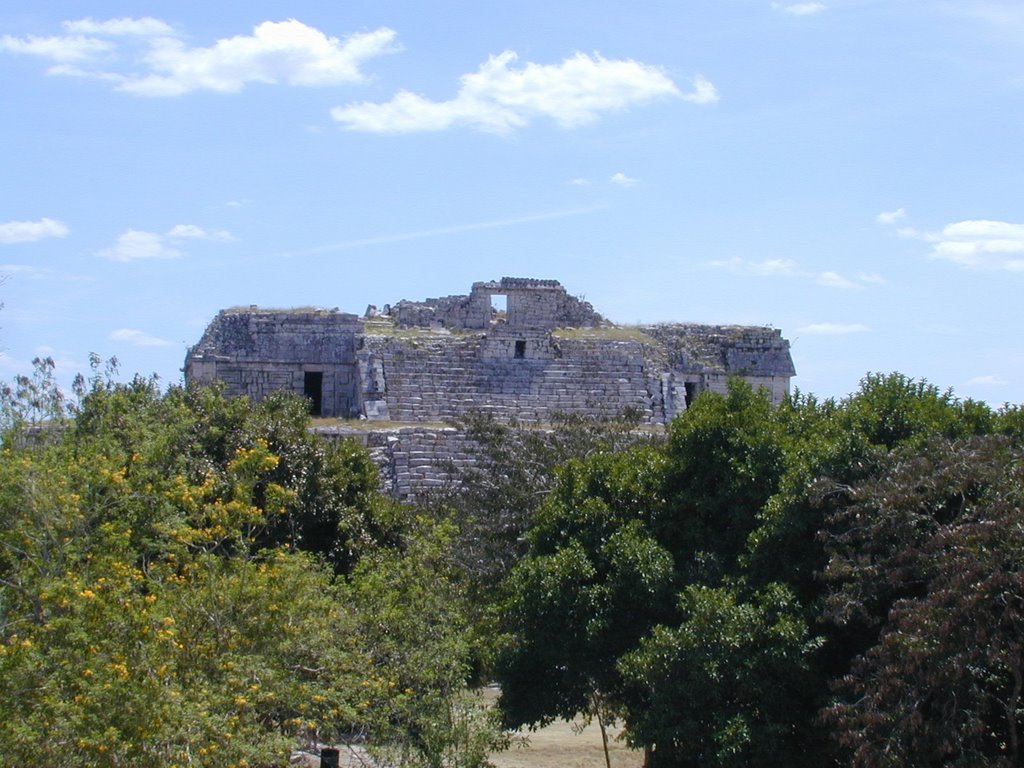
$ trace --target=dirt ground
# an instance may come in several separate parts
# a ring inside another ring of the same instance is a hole
[[[524,731],[519,734],[525,741],[515,740],[509,750],[494,755],[489,759],[498,768],[605,768],[600,731],[595,721],[580,732],[575,731],[572,724],[560,721],[535,732]],[[643,761],[643,751],[628,749],[624,743],[611,739],[609,749],[612,768],[641,768]]]
[[[546,727],[532,732],[524,728],[516,734],[509,749],[491,756],[490,760],[496,768],[606,768],[600,730],[596,720],[583,728],[581,719],[571,723],[557,721]],[[643,751],[629,749],[622,741],[616,740],[617,730],[611,730],[609,734],[609,753],[612,768],[641,768],[643,761]],[[484,699],[492,702],[497,699],[498,691],[492,686],[482,692]]]

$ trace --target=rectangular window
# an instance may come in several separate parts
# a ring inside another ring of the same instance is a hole
[[[516,359],[523,359],[525,356],[526,344],[526,340],[515,340],[514,357]]]

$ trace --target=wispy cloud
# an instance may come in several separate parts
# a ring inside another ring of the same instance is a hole
[[[618,172],[613,175],[609,179],[611,183],[627,188],[630,188],[634,186],[638,183],[638,179],[630,177],[623,173]]]
[[[1009,384],[1009,381],[998,375],[985,375],[972,378],[966,383],[969,385],[982,385],[1003,386]]]
[[[285,252],[271,255],[278,257],[291,257],[308,256],[340,251],[351,250],[365,247],[454,235],[470,232],[494,229],[593,214],[607,209],[607,205],[602,204],[582,208],[566,209],[495,220],[455,225],[403,233],[388,234],[352,240],[306,249]]]
[[[843,288],[852,288],[857,287],[855,282],[848,278],[836,272],[831,271],[827,271],[819,274],[816,281],[821,285],[828,287]]]
[[[227,230],[206,230],[196,225],[186,224],[180,224],[175,226],[167,233],[167,237],[173,239],[193,239],[223,241],[230,241],[235,239]]]
[[[45,37],[30,35],[21,39],[10,35],[5,35],[0,38],[0,51],[12,53],[39,56],[60,64],[90,61],[99,55],[109,51],[114,47],[108,42],[90,37],[79,35],[49,36]]]
[[[124,342],[137,346],[151,347],[158,346],[173,346],[172,342],[147,334],[141,330],[133,329],[123,328],[112,331],[109,336],[109,340]]]
[[[871,330],[867,325],[856,323],[847,324],[824,322],[811,324],[797,329],[798,332],[813,335],[846,335],[850,334],[867,332]]]
[[[171,228],[168,232],[163,234],[154,232],[130,229],[120,235],[114,245],[97,253],[100,257],[115,261],[124,262],[160,259],[175,259],[181,257],[182,253],[178,248],[182,240],[206,240],[224,242],[234,240],[233,236],[225,230],[208,231],[198,226],[189,224],[180,224]]]
[[[462,75],[457,95],[449,101],[435,101],[405,90],[399,91],[390,101],[382,103],[362,102],[334,108],[331,116],[346,129],[382,133],[400,133],[443,130],[456,126],[465,126],[497,134],[507,134],[530,123],[533,118],[543,116],[550,118],[563,128],[571,128],[594,122],[600,114],[667,97],[681,98],[701,105],[715,101],[719,98],[713,84],[699,76],[694,78],[692,91],[684,94],[661,68],[630,60],[614,60],[578,53],[555,65],[528,63],[520,68],[513,66],[519,57],[511,50],[488,59],[476,72]]]
[[[807,2],[789,3],[773,2],[771,5],[774,10],[796,16],[807,16],[816,14],[826,10],[827,6],[821,2]]]
[[[10,244],[28,242],[33,242],[52,237],[64,237],[71,231],[63,222],[48,218],[44,218],[34,221],[11,221],[0,224],[0,244]]]
[[[880,275],[874,274],[860,273],[852,277],[833,271],[816,272],[804,269],[796,261],[789,259],[771,259],[759,261],[746,260],[739,257],[733,257],[726,260],[710,261],[709,266],[718,269],[723,269],[735,275],[759,277],[782,277],[808,279],[826,287],[844,289],[860,289],[869,284],[881,284],[886,281]]]
[[[210,47],[189,47],[166,22],[148,18],[121,18],[99,21],[89,18],[63,23],[68,34],[48,37],[0,37],[0,51],[39,56],[52,61],[51,74],[90,77],[114,82],[119,90],[145,96],[178,96],[198,89],[235,93],[251,83],[323,86],[361,82],[364,78],[360,68],[366,60],[397,50],[394,30],[383,28],[338,39],[293,19],[279,22],[267,21],[254,27],[252,34],[219,39]]]
[[[160,20],[150,17],[137,18],[125,17],[98,21],[88,17],[83,19],[66,21],[62,23],[63,29],[72,34],[118,36],[171,36],[175,34],[173,28],[168,24]]]
[[[876,221],[882,224],[890,225],[906,218],[906,210],[902,207],[893,211],[883,212],[879,213],[876,217]]]

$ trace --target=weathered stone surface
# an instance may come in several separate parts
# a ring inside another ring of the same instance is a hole
[[[503,277],[500,281],[474,283],[470,295],[385,305],[379,312],[372,304],[363,319],[337,310],[233,308],[220,312],[185,358],[186,380],[200,382],[223,381],[229,393],[260,399],[281,388],[308,396],[317,415],[421,425],[368,438],[368,446],[381,461],[388,490],[403,498],[450,482],[448,459],[471,463],[473,454],[459,434],[425,425],[454,420],[475,410],[489,413],[498,419],[545,423],[561,411],[604,417],[635,409],[650,424],[666,424],[704,390],[724,392],[728,377],[737,376],[768,391],[774,403],[784,399],[795,371],[787,342],[776,328],[679,324],[619,327],[603,319],[588,303],[568,295],[558,281]],[[495,309],[494,296],[504,296],[505,310]]]

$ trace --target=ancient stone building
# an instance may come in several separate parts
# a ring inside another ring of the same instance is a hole
[[[556,280],[505,279],[474,284],[470,294],[416,302],[402,301],[379,312],[372,306],[362,318],[335,310],[234,308],[221,311],[186,357],[186,380],[199,382],[224,381],[230,393],[260,399],[272,390],[287,389],[309,397],[315,415],[409,422],[439,422],[476,410],[491,411],[496,417],[545,422],[556,411],[585,411],[600,415],[637,407],[653,423],[666,423],[703,390],[724,391],[726,378],[732,374],[768,390],[776,403],[786,395],[794,371],[788,343],[775,328],[673,324],[621,327],[604,320],[588,303],[570,296]]]
[[[596,416],[616,415],[631,407],[652,424],[666,424],[704,390],[725,392],[727,378],[734,375],[768,391],[774,403],[785,398],[794,369],[787,340],[775,328],[684,324],[617,326],[603,319],[589,303],[570,296],[557,281],[503,277],[500,281],[475,283],[470,293],[417,302],[403,301],[379,311],[371,305],[362,318],[336,310],[235,308],[221,311],[186,356],[185,371],[187,382],[223,381],[229,393],[258,399],[279,388],[306,395],[314,415],[407,424],[393,434],[404,434],[426,456],[451,450],[460,438],[440,429],[440,424],[479,410],[501,419],[545,423],[557,412],[581,412]],[[363,439],[388,447],[396,495],[415,495],[417,489],[393,471],[409,458],[392,439],[372,435]]]

